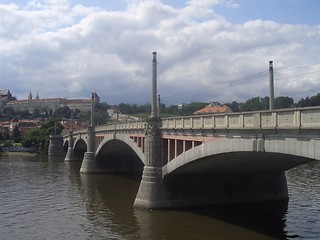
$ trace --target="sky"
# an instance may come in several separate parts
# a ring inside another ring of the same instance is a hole
[[[158,93],[161,97],[161,102],[167,105],[195,102],[217,102],[226,103],[234,101],[242,102],[253,97],[269,96],[269,61],[273,61],[275,96],[288,96],[297,101],[308,96],[316,95],[320,90],[320,18],[318,12],[320,8],[320,0],[185,0],[50,0],[16,1],[0,0],[0,89],[9,89],[18,100],[26,99],[30,92],[35,96],[39,94],[40,98],[64,97],[69,99],[78,98],[91,98],[91,92],[97,92],[103,102],[111,104],[127,103],[132,104],[145,104],[151,102],[152,76],[152,52],[157,51],[158,71]]]

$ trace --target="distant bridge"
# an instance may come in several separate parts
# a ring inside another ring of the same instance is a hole
[[[288,199],[286,180],[284,172],[289,169],[313,160],[320,160],[320,107],[273,110],[250,112],[166,118],[151,117],[148,121],[126,122],[109,125],[92,126],[63,136],[63,144],[68,150],[65,161],[82,161],[81,173],[105,173],[142,172],[142,178],[137,196],[134,205],[139,207],[152,208],[162,208],[214,204],[253,202],[284,200]]]

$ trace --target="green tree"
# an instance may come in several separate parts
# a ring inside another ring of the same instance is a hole
[[[14,117],[15,115],[15,110],[11,107],[4,107],[3,111],[3,115],[5,115],[7,119],[10,119]]]
[[[43,140],[43,136],[41,130],[39,129],[33,129],[29,131],[28,131],[26,135],[23,137],[22,142],[22,146],[27,147],[35,147],[40,150],[42,145]]]
[[[291,98],[286,96],[287,97],[281,96],[276,98],[275,99],[274,104],[276,109],[289,108],[291,108],[293,106],[294,102],[295,101]]]
[[[41,129],[33,129],[31,130],[23,137],[22,141],[22,145],[26,147],[35,147],[40,151],[43,153],[47,153],[48,152],[49,140],[49,136],[56,133],[56,134],[60,134],[63,128],[61,124],[57,124],[56,125],[54,121],[48,121],[43,123],[42,124],[40,128]]]
[[[255,97],[248,100],[244,103],[240,103],[240,110],[243,111],[254,111],[265,110],[269,109],[269,97],[265,96],[267,97],[260,98],[262,97]]]
[[[106,103],[96,103],[95,106],[96,109],[100,111],[108,111],[106,110],[110,108],[110,105]]]
[[[234,101],[230,104],[228,103],[229,104],[225,104],[230,107],[230,109],[234,112],[240,112],[240,104],[238,102]]]
[[[36,107],[37,108],[34,108],[32,115],[33,118],[35,118],[39,116],[40,114],[40,109]]]
[[[45,136],[48,136],[54,134],[60,134],[62,131],[63,130],[63,126],[61,124],[56,122],[52,120],[48,121],[47,121],[43,123],[42,123],[40,128],[43,132]]]
[[[320,93],[319,93],[316,95],[311,97],[310,100],[310,106],[320,106]]]
[[[20,130],[19,129],[18,125],[16,125],[13,130],[13,141],[17,143],[20,142],[21,142],[22,139]]]
[[[106,124],[107,120],[108,122],[109,117],[106,111],[98,111],[96,112],[95,113],[95,120],[97,125]]]
[[[297,105],[300,107],[304,107],[311,106],[311,102],[309,97],[304,98],[306,99],[303,98],[298,101]]]
[[[54,114],[53,115],[54,118],[58,119],[67,118],[71,118],[71,109],[69,107],[65,106],[61,107],[55,110]]]

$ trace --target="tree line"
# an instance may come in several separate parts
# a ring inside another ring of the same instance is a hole
[[[217,103],[223,105],[228,105],[233,112],[256,111],[269,109],[269,96],[263,97],[254,97],[249,99],[244,102],[240,102],[234,101],[230,103]],[[310,97],[302,98],[297,102],[295,103],[293,98],[286,96],[282,96],[274,98],[274,109],[290,108],[299,107],[316,106],[320,106],[320,92],[318,94]],[[162,116],[191,115],[195,112],[205,107],[209,103],[201,102],[191,102],[190,104],[185,104],[180,107],[176,105],[172,105],[167,107],[165,104],[160,104],[160,111]],[[151,105],[147,104],[138,106],[137,104],[128,104],[122,103],[115,106],[117,110],[122,113],[127,114],[137,114],[150,113],[151,109]]]

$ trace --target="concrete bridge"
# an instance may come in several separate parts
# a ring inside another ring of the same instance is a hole
[[[270,88],[270,110],[266,111],[168,118],[159,118],[157,99],[157,69],[156,54],[154,51],[152,65],[152,103],[151,116],[144,122],[127,122],[110,125],[94,126],[94,97],[92,94],[91,124],[89,128],[70,133],[64,136],[50,136],[49,155],[62,154],[62,144],[68,148],[65,161],[82,161],[80,172],[84,174],[97,173],[119,173],[128,172],[141,174],[141,183],[133,206],[148,208],[164,208],[216,204],[230,204],[255,202],[288,200],[288,194],[285,171],[304,163],[315,160],[320,160],[320,107],[273,110],[273,87]],[[271,60],[269,64],[271,86],[273,86],[273,68]]]
[[[288,199],[285,171],[289,169],[313,160],[320,160],[320,107],[310,107],[308,108],[286,109],[279,110],[181,117],[171,118],[151,118],[146,121],[126,122],[109,125],[103,125],[77,131],[64,136],[64,145],[68,150],[65,161],[83,161],[80,173],[112,173],[137,172],[143,174],[139,190],[134,205],[139,207],[152,208],[163,208],[215,204],[240,203],[284,200]]]

